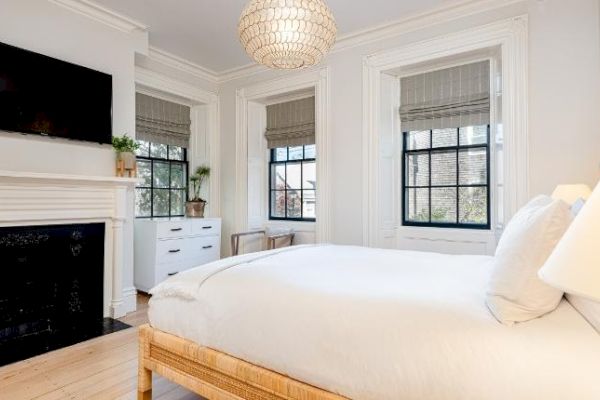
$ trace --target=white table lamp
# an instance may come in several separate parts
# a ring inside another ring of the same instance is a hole
[[[549,284],[568,293],[588,298],[600,302],[600,184],[598,184],[573,222],[544,265],[539,271],[540,278]]]
[[[587,200],[591,194],[591,190],[588,185],[582,184],[563,184],[556,187],[552,194],[552,198],[556,199],[560,199],[564,201],[570,205],[574,204],[577,200],[581,198]]]

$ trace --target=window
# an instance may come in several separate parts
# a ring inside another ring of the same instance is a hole
[[[187,196],[187,177],[188,171],[187,152],[186,148],[144,141],[138,141],[140,148],[136,151],[138,176],[142,181],[136,188],[136,217],[166,217],[183,216],[185,212],[185,203]]]
[[[403,224],[411,226],[426,226],[486,229],[490,227],[489,152],[489,125],[482,125],[457,128],[403,132],[403,148],[404,170],[402,186],[404,195],[403,208]]]
[[[269,187],[270,193],[270,206],[269,215],[271,220],[316,221],[316,176],[315,145],[305,145],[307,146],[286,147],[274,148],[270,150],[271,154]]]

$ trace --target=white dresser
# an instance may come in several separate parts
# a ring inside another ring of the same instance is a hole
[[[184,270],[220,259],[221,225],[221,220],[217,218],[184,218],[158,219],[136,219],[135,224],[134,253],[135,261],[134,285],[138,290],[146,292],[167,278]]]

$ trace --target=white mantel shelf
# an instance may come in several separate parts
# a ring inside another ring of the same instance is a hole
[[[62,174],[27,172],[0,170],[0,181],[46,181],[63,182],[67,184],[79,184],[84,183],[102,185],[112,185],[133,186],[141,180],[138,178],[129,178],[110,176],[94,176],[84,175]]]

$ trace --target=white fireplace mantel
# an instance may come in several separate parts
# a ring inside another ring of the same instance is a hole
[[[126,236],[125,224],[131,224],[131,211],[128,211],[128,192],[132,191],[139,179],[129,178],[7,171],[0,170],[0,226],[48,225],[105,222],[104,291],[104,315],[116,318],[123,316],[128,310],[124,300],[123,289],[124,251]]]

